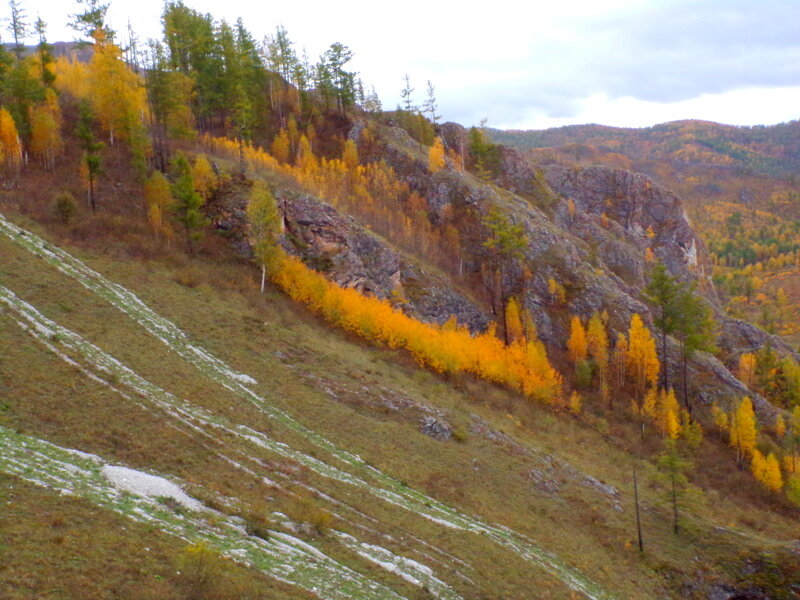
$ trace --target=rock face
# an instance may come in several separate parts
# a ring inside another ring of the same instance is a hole
[[[283,245],[286,250],[301,257],[306,264],[324,273],[340,286],[352,288],[382,298],[388,298],[394,290],[398,290],[401,285],[399,253],[389,247],[380,239],[363,228],[351,217],[339,213],[332,207],[307,194],[284,195],[280,204],[284,218],[284,230]]]
[[[283,219],[283,233],[281,244],[286,251],[299,257],[307,264],[341,286],[353,288],[365,293],[393,301],[406,312],[427,321],[443,323],[453,315],[473,331],[484,331],[490,320],[484,309],[466,294],[458,291],[449,280],[432,274],[404,256],[381,238],[363,227],[354,219],[337,211],[334,207],[310,195],[277,188],[275,194]],[[230,240],[232,246],[241,256],[249,257],[253,254],[247,240],[246,201],[247,191],[233,187],[220,194],[208,208],[213,222],[218,230]]]
[[[694,234],[678,197],[641,174],[601,167],[571,169],[555,166],[540,168],[523,160],[515,151],[503,149],[498,186],[484,182],[452,165],[432,175],[427,168],[427,158],[421,147],[400,128],[388,126],[381,129],[379,154],[406,183],[428,201],[428,214],[433,226],[446,221],[458,229],[459,272],[435,272],[421,265],[430,257],[402,253],[353,219],[313,196],[282,189],[275,190],[284,219],[283,247],[337,283],[393,302],[408,313],[427,321],[442,323],[453,315],[473,331],[483,331],[491,320],[500,321],[502,299],[515,295],[534,317],[539,335],[557,365],[563,352],[571,315],[586,317],[597,311],[606,311],[612,336],[627,330],[632,315],[637,312],[649,326],[653,318],[640,293],[646,283],[647,253],[663,261],[672,275],[684,281],[697,280],[699,289],[715,309],[720,326],[720,345],[725,362],[733,366],[740,353],[761,346],[770,336],[750,325],[724,316],[709,276],[708,254],[701,240]],[[492,207],[498,207],[511,222],[524,228],[528,243],[521,257],[506,262],[500,270],[489,268],[485,216]],[[699,354],[690,366],[691,394],[703,403],[747,392],[719,359]],[[214,220],[243,254],[248,253],[244,207],[246,194],[232,190],[214,202]],[[456,124],[444,124],[439,130],[447,145],[458,150],[466,144],[466,131]],[[680,369],[677,345],[671,342],[669,352],[673,381]],[[565,302],[554,300],[548,286],[552,278],[565,288]],[[773,408],[758,396],[753,401],[761,415],[770,419]],[[365,127],[356,122],[348,136],[357,142]],[[772,344],[783,353],[792,351],[777,339]]]

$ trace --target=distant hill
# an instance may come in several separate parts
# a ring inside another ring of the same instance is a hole
[[[81,62],[89,62],[93,53],[92,45],[73,41],[67,42],[52,42],[54,58],[58,58],[63,56],[72,57]],[[38,46],[32,45],[25,45],[23,55],[27,56],[36,52]],[[3,44],[7,51],[11,52],[14,48],[14,44],[8,43]]]
[[[643,129],[609,127],[595,124],[570,126],[538,131],[502,130],[489,130],[490,136],[494,141],[523,150],[583,145],[623,154],[634,160],[653,159],[714,166],[730,166],[743,167],[758,173],[780,177],[794,175],[800,167],[800,120],[769,126],[738,127],[705,121],[687,120],[666,123]]]

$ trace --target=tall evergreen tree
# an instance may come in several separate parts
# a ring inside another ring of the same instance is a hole
[[[106,24],[106,17],[109,6],[109,3],[102,3],[98,0],[75,0],[79,7],[83,8],[83,12],[77,12],[71,16],[73,20],[69,25],[77,32],[89,38],[95,39],[97,34],[102,32],[104,40],[113,40],[115,32]]]
[[[685,285],[679,290],[675,302],[676,321],[674,329],[680,345],[683,400],[684,408],[691,412],[692,408],[688,392],[688,363],[696,351],[714,352],[715,346],[715,324],[709,304],[695,293],[696,285],[693,281],[691,284]]]
[[[17,61],[21,61],[24,50],[24,39],[27,35],[29,31],[29,25],[27,19],[27,14],[18,0],[9,0],[9,6],[11,13],[7,27],[14,40],[14,51]]]
[[[658,468],[669,487],[667,496],[672,509],[673,532],[678,535],[680,528],[680,511],[685,508],[689,497],[688,480],[686,473],[692,468],[692,464],[681,455],[676,440],[667,438],[665,451],[658,456],[657,462]]]
[[[528,240],[524,227],[520,224],[514,224],[499,207],[493,206],[484,218],[483,222],[488,234],[483,246],[487,251],[487,258],[483,276],[484,284],[489,292],[493,312],[501,317],[505,333],[505,312],[507,292],[505,282],[514,261],[523,257],[528,244]]]
[[[653,323],[659,329],[660,337],[662,372],[661,386],[665,389],[669,388],[667,346],[667,338],[676,331],[678,320],[677,302],[679,293],[679,287],[675,279],[669,275],[664,264],[659,260],[653,268],[650,275],[650,280],[645,290],[645,295],[657,308]]]
[[[84,158],[83,162],[87,181],[87,199],[93,213],[96,213],[97,206],[96,201],[96,181],[98,176],[102,174],[102,161],[99,153],[104,144],[97,141],[93,132],[93,115],[89,101],[83,100],[79,106],[79,118],[76,130],[76,135],[82,144],[84,152]]]
[[[172,211],[176,219],[183,227],[188,251],[190,255],[194,254],[194,242],[200,239],[202,233],[202,229],[206,224],[206,220],[201,211],[203,200],[199,193],[197,192],[192,178],[191,167],[186,157],[182,154],[177,154],[172,165],[174,177],[174,182],[171,187],[174,200]]]

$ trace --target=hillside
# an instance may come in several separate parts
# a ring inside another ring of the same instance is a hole
[[[800,156],[797,121],[773,126],[734,127],[704,122],[686,121],[633,130],[596,126],[576,126],[538,132],[491,131],[492,139],[522,150],[535,164],[602,165],[645,172],[683,199],[692,222],[711,252],[715,270],[715,281],[731,315],[752,321],[769,331],[782,334],[796,346],[800,340],[796,324],[800,309],[797,230],[798,212],[796,173]]]
[[[542,162],[492,143],[480,131],[433,123],[418,113],[380,111],[356,93],[345,46],[334,43],[313,72],[327,74],[311,82],[280,27],[266,64],[243,23],[234,28],[176,2],[165,5],[163,46],[154,45],[144,72],[97,28],[90,61],[49,60],[43,52],[9,59],[13,77],[4,72],[0,116],[0,502],[0,595],[9,598],[144,598],[499,599],[796,598],[798,591],[800,369],[786,340],[727,314],[717,285],[719,256],[687,218],[682,197],[641,170],[572,164],[556,149]],[[8,84],[27,77],[31,96]]]

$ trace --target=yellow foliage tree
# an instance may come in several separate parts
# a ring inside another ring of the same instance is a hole
[[[570,335],[567,344],[568,353],[571,361],[576,365],[586,360],[587,356],[588,347],[586,335],[586,331],[578,316],[573,315],[571,319],[570,328]]]
[[[433,145],[430,147],[428,155],[428,168],[431,173],[435,173],[445,167],[445,153],[442,140],[438,136],[434,141]]]
[[[198,192],[205,202],[209,201],[217,186],[217,178],[209,161],[205,155],[201,154],[196,158],[191,171],[194,188]]]
[[[761,452],[757,449],[753,449],[751,463],[751,471],[757,480],[768,489],[774,492],[779,492],[783,486],[783,478],[779,462],[772,452],[765,458]]]
[[[30,124],[31,128],[30,147],[30,152],[41,161],[44,168],[49,169],[54,169],[56,156],[62,153],[64,145],[61,135],[61,114],[56,95],[50,87],[46,91],[46,101],[30,108]]]
[[[774,428],[776,436],[780,439],[784,437],[786,430],[786,424],[784,419],[782,415],[778,414],[776,418]]]
[[[6,108],[2,107],[0,110],[0,149],[2,156],[2,163],[6,170],[12,172],[17,172],[21,168],[23,160],[22,148],[17,128],[13,118]]]
[[[609,364],[609,341],[605,325],[600,314],[595,311],[589,320],[586,335],[589,356],[593,359],[597,367],[599,376],[601,390],[606,383]]]
[[[288,163],[290,156],[290,142],[289,137],[285,129],[281,128],[280,130],[273,140],[270,149],[272,155],[279,163]]]
[[[581,395],[577,391],[573,391],[570,396],[569,403],[569,408],[572,413],[577,414],[581,413],[582,401]]]
[[[626,336],[622,333],[618,333],[611,361],[611,366],[614,376],[617,389],[622,388],[627,377],[628,351],[628,342]],[[612,397],[609,396],[610,404]]]
[[[103,31],[97,30],[93,56],[88,68],[89,90],[88,98],[91,102],[94,113],[109,136],[109,140],[112,146],[117,138],[132,144],[141,133],[147,110],[146,90],[140,77],[127,66],[123,59],[121,49],[104,37]]]
[[[728,432],[730,426],[728,413],[723,410],[714,402],[711,407],[712,417],[715,424],[720,430],[724,432]]]
[[[750,454],[755,449],[757,437],[757,423],[752,403],[749,397],[744,397],[735,410],[731,419],[730,434],[730,444],[737,449],[737,460],[740,464],[746,455]]]
[[[342,161],[346,170],[352,173],[356,171],[359,164],[359,159],[358,150],[355,141],[351,139],[349,139],[345,142],[342,154]]]
[[[520,309],[519,304],[515,298],[511,297],[508,301],[505,313],[506,327],[506,337],[509,344],[525,340],[525,332]]]
[[[756,356],[751,353],[745,353],[740,356],[739,360],[737,376],[749,389],[752,389],[755,383],[756,370],[757,366]]]
[[[641,399],[647,385],[656,385],[660,368],[655,341],[638,314],[634,314],[631,319],[628,335],[628,345],[626,357],[627,370],[633,378],[636,392],[636,398]]]
[[[562,305],[566,302],[566,291],[564,286],[551,277],[548,280],[548,291],[551,297],[551,301],[553,304]]]
[[[167,240],[171,240],[174,236],[174,232],[167,217],[168,212],[173,200],[170,184],[166,177],[159,171],[154,171],[145,182],[144,187],[144,196],[147,207],[148,223],[157,236],[164,236]]]

